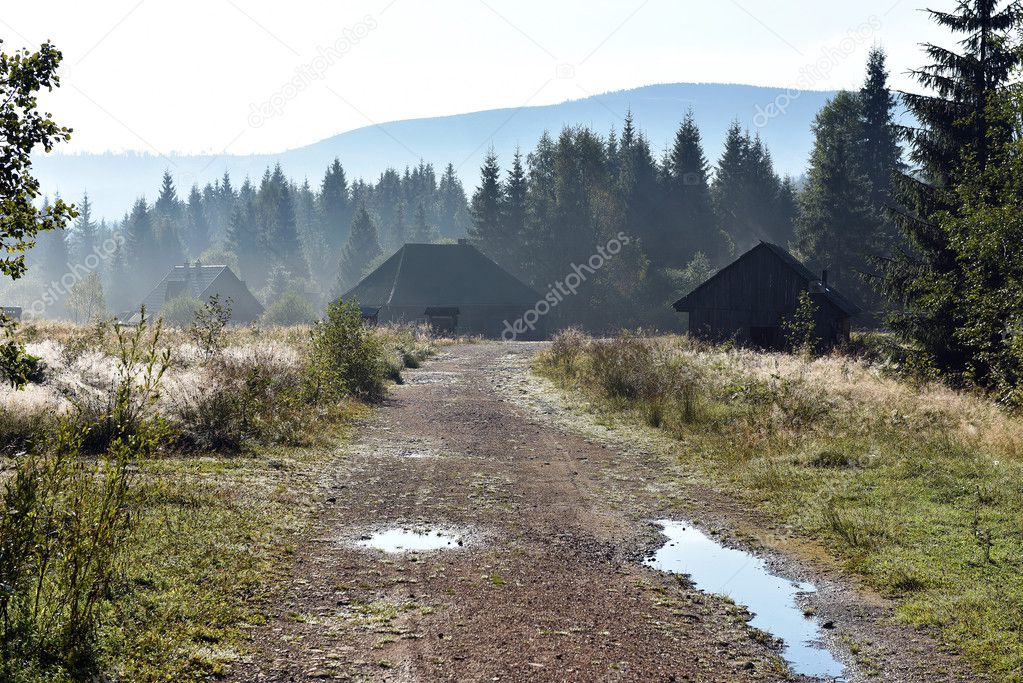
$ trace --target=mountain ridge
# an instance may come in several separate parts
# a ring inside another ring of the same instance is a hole
[[[180,196],[186,195],[193,182],[203,186],[229,172],[236,186],[247,176],[258,180],[266,167],[279,163],[290,178],[316,183],[335,156],[340,158],[350,178],[373,179],[389,167],[403,168],[424,161],[440,169],[449,162],[453,163],[467,190],[475,186],[480,163],[491,145],[505,163],[518,146],[527,153],[545,130],[555,134],[566,126],[589,126],[601,132],[619,128],[627,110],[632,110],[636,127],[648,137],[656,154],[666,148],[686,113],[691,107],[702,132],[706,154],[712,165],[718,157],[727,127],[735,120],[763,137],[781,174],[801,175],[812,144],[811,124],[815,115],[834,92],[719,83],[670,83],[618,90],[553,104],[503,108],[371,124],[282,152],[239,155],[193,154],[158,155],[146,152],[53,154],[35,156],[34,165],[44,192],[75,201],[88,189],[97,216],[118,220],[139,196],[154,197],[164,170],[171,171]]]

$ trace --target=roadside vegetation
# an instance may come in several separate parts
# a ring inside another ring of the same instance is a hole
[[[17,332],[31,370],[31,382],[22,390],[0,387],[0,679],[20,682],[81,680],[96,675],[122,680],[208,680],[236,656],[246,628],[262,621],[262,602],[297,533],[325,496],[317,495],[328,467],[340,457],[337,447],[355,417],[380,398],[406,365],[416,365],[433,352],[434,342],[419,328],[364,328],[357,308],[333,304],[322,321],[311,326],[283,328],[229,328],[217,301],[195,310],[192,324],[171,330],[156,322],[125,328],[103,323],[87,326],[29,322]]]
[[[857,341],[863,356],[763,353],[701,343],[684,336],[647,337],[638,334],[598,340],[572,330],[559,335],[537,362],[537,370],[569,390],[580,393],[607,419],[654,428],[678,442],[671,450],[688,475],[793,529],[797,534],[823,543],[843,565],[895,600],[900,621],[933,629],[982,668],[1004,680],[1023,681],[1023,528],[1023,421],[982,395],[956,391],[932,379],[933,371],[898,353],[893,341],[864,338]]]

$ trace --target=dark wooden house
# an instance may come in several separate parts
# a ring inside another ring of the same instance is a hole
[[[712,341],[732,340],[739,344],[778,351],[786,345],[784,322],[794,318],[802,292],[809,292],[815,305],[815,335],[821,349],[829,349],[848,341],[851,319],[860,313],[860,309],[828,284],[826,272],[817,276],[783,248],[763,241],[674,304],[675,311],[688,314],[689,334]]]
[[[543,337],[542,320],[535,309],[542,297],[464,240],[456,244],[406,244],[341,298],[359,304],[365,320],[380,324],[395,323],[420,323],[429,325],[440,335],[469,335],[496,338],[507,336],[507,330],[523,319],[526,327],[513,337],[522,341]]]
[[[263,307],[244,283],[225,265],[186,265],[174,266],[147,296],[142,303],[149,316],[156,316],[173,300],[182,297],[189,297],[201,303],[207,302],[212,296],[217,295],[222,304],[230,303],[233,323],[246,324],[257,320],[263,313]],[[140,312],[136,309],[127,321],[137,323],[140,319]]]

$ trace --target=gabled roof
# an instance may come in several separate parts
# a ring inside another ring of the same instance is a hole
[[[820,294],[837,307],[850,316],[859,315],[861,309],[830,285],[824,287],[820,277],[816,275],[784,248],[774,244],[762,241],[757,246],[747,252],[687,294],[673,305],[674,310],[681,312],[687,310],[688,300],[706,288],[711,286],[728,271],[738,267],[753,254],[762,249],[766,249],[792,270],[810,286],[814,284],[820,285],[823,290]]]
[[[501,306],[532,306],[541,298],[536,292],[503,269],[471,245],[461,243],[457,244],[407,244],[343,296],[343,300],[357,300],[361,305],[374,307],[397,306],[451,307],[480,305]]]
[[[142,304],[151,315],[159,313],[171,299],[186,295],[194,299],[203,301],[216,292],[211,292],[211,288],[223,275],[235,281],[241,286],[247,299],[251,297],[251,301],[233,303],[240,305],[253,305],[261,311],[262,307],[227,265],[182,265],[173,266],[157,286],[147,295]],[[135,323],[140,317],[137,311],[130,320]],[[172,292],[168,298],[168,290],[177,290]]]

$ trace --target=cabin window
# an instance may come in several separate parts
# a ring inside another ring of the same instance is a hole
[[[440,307],[432,307],[426,309],[425,314],[429,325],[431,326],[433,333],[439,336],[453,336],[457,329],[460,311],[458,308]]]
[[[777,350],[783,348],[783,336],[779,327],[751,327],[749,333],[750,343],[757,348],[768,350]]]

